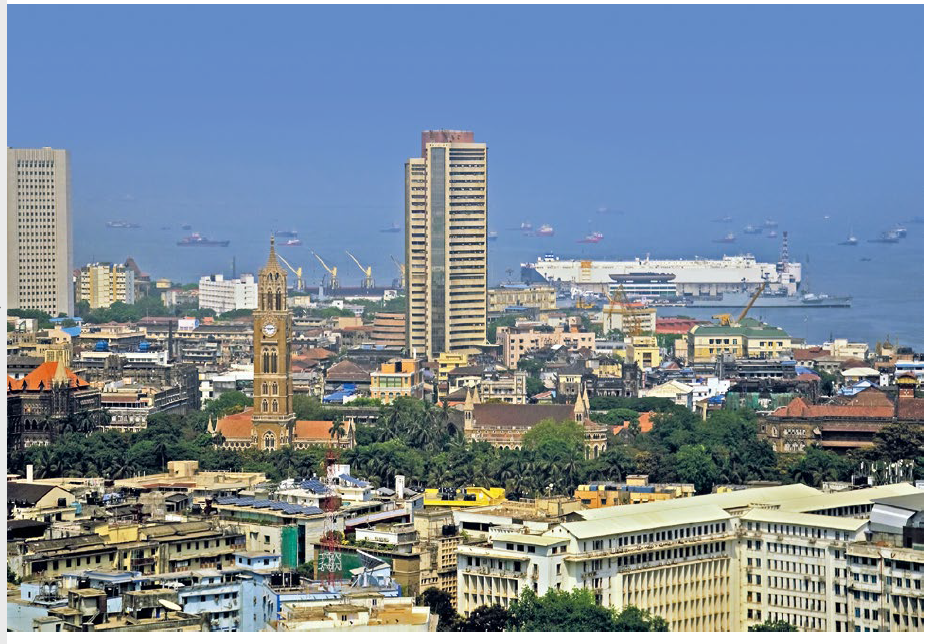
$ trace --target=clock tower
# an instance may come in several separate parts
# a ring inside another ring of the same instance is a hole
[[[254,406],[253,411],[252,444],[260,449],[273,450],[292,444],[295,426],[295,417],[292,406],[292,388],[289,341],[291,336],[292,316],[287,304],[287,274],[279,263],[276,255],[273,236],[270,242],[270,252],[267,264],[259,271],[258,286],[258,307],[253,313],[254,377],[253,386]]]

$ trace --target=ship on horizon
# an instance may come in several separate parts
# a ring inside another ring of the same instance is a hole
[[[494,241],[498,239],[498,232],[494,230],[489,230],[487,234],[487,239],[490,241]]]
[[[402,231],[401,225],[397,223],[393,223],[389,228],[385,228],[380,230],[381,233],[398,233]]]
[[[763,231],[763,227],[750,224],[743,229],[744,234],[759,234]]]
[[[122,229],[135,229],[142,228],[140,224],[132,222],[128,222],[124,220],[107,221],[105,225],[109,228]]]
[[[766,219],[762,225],[762,227],[767,228],[776,228],[780,225],[775,220],[768,218],[770,219]]]
[[[182,230],[188,231],[192,229],[192,226],[189,224],[184,224],[181,226]]]
[[[293,239],[289,239],[283,243],[283,246],[299,246],[303,245],[301,240],[296,238],[291,238]]]
[[[879,243],[894,244],[899,242],[899,237],[896,231],[892,230],[883,232],[880,237],[873,239],[867,240],[871,243]]]
[[[585,237],[576,243],[588,243],[593,244],[601,242],[605,236],[600,232],[594,231],[589,234]]]
[[[801,291],[791,296],[785,293],[762,293],[755,301],[753,309],[765,308],[851,308],[852,296],[834,296],[823,293],[818,294]],[[682,305],[687,308],[715,308],[744,307],[748,302],[750,296],[748,291],[737,290],[723,293],[714,297],[699,297],[685,298]]]
[[[544,224],[537,229],[536,234],[539,237],[552,237],[554,233],[553,227],[549,224]]]
[[[274,231],[275,237],[288,238],[298,238],[298,232],[294,229],[290,230],[280,230]]]
[[[735,233],[729,232],[725,237],[718,239],[713,240],[714,243],[734,243],[736,239]]]
[[[723,216],[712,220],[715,223],[730,223],[734,220],[731,216]]]
[[[850,232],[845,241],[839,242],[839,245],[850,246],[854,246],[858,245],[858,239],[854,235],[853,231],[850,228]]]
[[[209,246],[216,247],[225,247],[229,246],[229,240],[211,240],[201,236],[197,231],[177,242],[177,246],[200,246],[205,247]]]
[[[777,233],[776,231],[772,229],[773,230],[769,230],[768,234],[766,235],[768,239],[773,239],[778,237]]]

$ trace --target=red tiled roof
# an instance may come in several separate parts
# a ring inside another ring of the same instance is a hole
[[[330,430],[333,425],[333,421],[314,421],[300,420],[296,422],[294,438],[298,441],[308,441],[331,442]],[[344,430],[348,431],[348,423],[344,420]]]
[[[296,356],[300,359],[323,360],[335,356],[336,354],[328,350],[318,347],[312,347],[302,352]]]
[[[484,427],[531,427],[544,420],[551,419],[559,422],[574,419],[574,405],[561,404],[480,404],[475,406],[473,411],[475,426]]]
[[[861,360],[855,359],[848,359],[840,365],[841,369],[844,370],[855,368],[866,368],[870,366],[867,363]]]
[[[638,419],[640,432],[645,433],[650,432],[653,428],[653,424],[650,418],[652,412],[640,412]],[[621,430],[629,427],[631,421],[626,421],[621,425],[612,427],[613,434],[618,434]]]
[[[219,432],[227,439],[237,439],[250,438],[252,434],[253,416],[252,409],[248,409],[240,413],[228,415],[218,419],[216,427]]]
[[[821,380],[820,376],[816,374],[808,373],[803,373],[798,375],[796,379],[802,381],[817,381]]]
[[[23,391],[37,391],[51,388],[53,381],[56,377],[68,379],[69,388],[78,388],[90,386],[88,382],[80,378],[69,369],[63,366],[59,367],[59,362],[44,362],[21,380],[17,380],[8,376],[8,389]]]
[[[324,379],[331,381],[370,382],[370,371],[348,360],[344,360],[328,368]]]
[[[893,406],[889,405],[809,405],[801,398],[795,398],[787,406],[779,408],[774,412],[773,416],[781,418],[850,418],[854,419],[867,418],[893,418]]]
[[[902,397],[898,400],[897,407],[897,417],[901,419],[914,420],[923,420],[924,416],[924,410],[923,399],[906,397]]]
[[[792,353],[795,360],[802,360],[811,359],[818,357],[829,356],[830,352],[819,347],[809,347],[801,349],[794,349]]]

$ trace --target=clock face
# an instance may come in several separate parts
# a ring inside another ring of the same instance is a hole
[[[271,336],[275,334],[277,329],[276,325],[271,322],[267,322],[262,328],[263,333],[267,336]]]

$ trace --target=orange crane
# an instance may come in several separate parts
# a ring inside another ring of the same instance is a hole
[[[758,298],[766,287],[766,283],[762,282],[759,286],[737,319],[733,320],[730,314],[719,314],[712,316],[712,319],[719,320],[722,326],[729,326],[740,323],[746,316]]]
[[[299,266],[297,269],[293,268],[281,255],[277,253],[277,257],[284,263],[286,267],[296,275],[296,290],[300,291],[304,291],[304,287],[305,287],[302,275],[303,271],[302,267]]]
[[[399,288],[404,290],[406,287],[406,265],[398,261],[395,257],[390,255],[391,259],[395,264],[399,272]]]
[[[357,259],[357,258],[348,251],[345,251],[347,255],[351,258],[358,267],[364,273],[364,278],[362,282],[362,287],[365,289],[374,289],[374,280],[372,276],[372,267],[368,265],[365,269]]]
[[[337,266],[330,267],[325,263],[323,259],[312,250],[312,254],[316,257],[330,276],[329,283],[329,288],[332,290],[336,290],[339,288],[339,284],[337,276]]]

